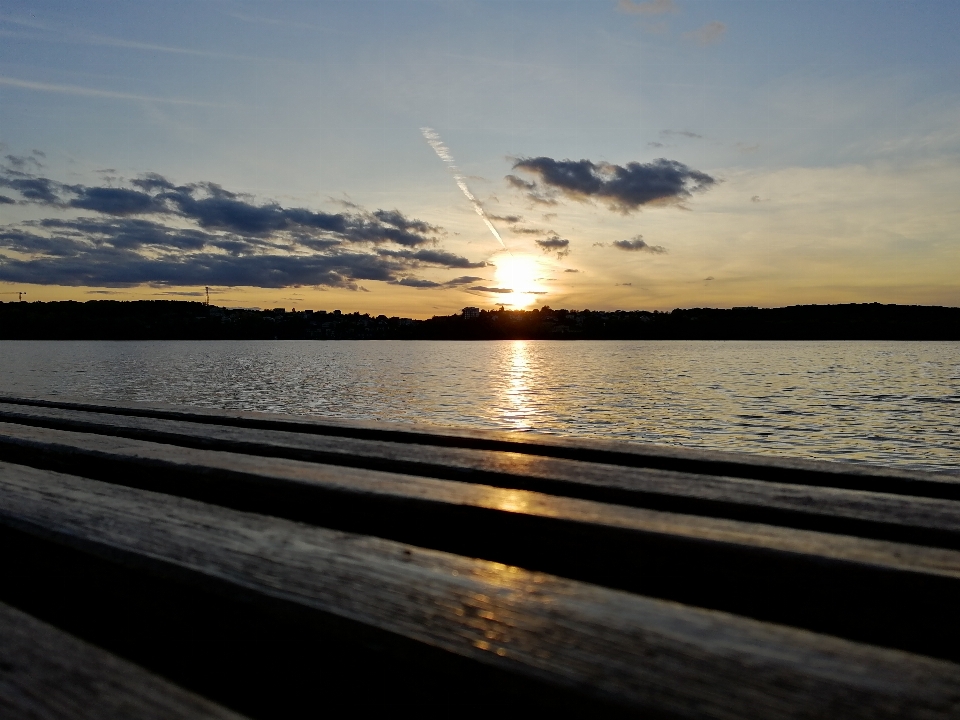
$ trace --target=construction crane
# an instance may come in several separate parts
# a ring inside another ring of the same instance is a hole
[[[208,308],[209,307],[210,303],[210,288],[211,287],[207,286],[205,287],[206,293],[206,297],[205,304]]]
[[[21,303],[23,300],[23,296],[28,293],[24,291],[9,291],[7,292],[0,292],[0,295],[7,295],[18,294],[18,299]]]

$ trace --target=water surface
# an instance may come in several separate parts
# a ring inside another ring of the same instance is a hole
[[[195,406],[480,427],[824,459],[836,459],[957,472],[960,465],[960,343],[846,342],[583,341],[417,342],[387,341],[205,341],[199,342],[1,341],[0,392],[117,400],[156,401]]]

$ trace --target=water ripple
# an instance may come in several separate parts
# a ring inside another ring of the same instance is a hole
[[[960,343],[833,342],[510,342],[17,342],[0,343],[0,392],[143,401],[366,419],[471,426],[815,458],[839,459],[959,473]]]

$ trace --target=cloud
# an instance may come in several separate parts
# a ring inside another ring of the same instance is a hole
[[[695,192],[706,190],[715,183],[715,179],[705,173],[692,169],[682,163],[662,158],[649,163],[630,162],[623,166],[603,162],[595,163],[589,160],[556,160],[548,157],[520,158],[513,168],[536,176],[537,181],[525,181],[512,175],[506,177],[518,180],[510,183],[525,191],[528,198],[541,202],[545,199],[554,201],[558,194],[580,202],[596,199],[606,202],[611,209],[625,214],[651,203],[678,203]]]
[[[434,281],[411,277],[405,277],[397,281],[394,281],[394,284],[411,287],[420,288],[432,288],[441,287],[442,284]]]
[[[641,235],[637,235],[633,238],[628,240],[619,240],[612,243],[615,247],[625,251],[637,252],[642,251],[657,254],[661,254],[666,253],[666,249],[661,246],[653,246],[649,245],[643,240]]]
[[[673,0],[649,0],[645,2],[636,2],[633,0],[619,0],[618,11],[629,14],[652,15],[659,15],[677,12],[677,7]]]
[[[651,141],[646,144],[650,147],[657,148],[661,148],[665,147],[664,143],[659,142],[655,141]]]
[[[81,188],[77,197],[68,202],[71,207],[90,210],[112,215],[121,215],[142,214],[163,211],[162,204],[155,198],[146,193],[128,189],[107,187]]]
[[[8,77],[0,77],[0,85],[8,86],[37,91],[73,95],[156,103],[209,107],[223,107],[223,104],[194,100],[140,95],[79,86],[45,83]]]
[[[0,204],[14,204],[17,202],[16,201],[9,197],[4,195],[0,195]]]
[[[570,254],[570,241],[554,234],[547,238],[543,239],[537,239],[535,242],[545,253],[556,252],[558,260]]]
[[[565,269],[564,272],[569,273],[578,273],[581,272],[577,269]]]
[[[702,46],[707,46],[720,41],[725,34],[727,28],[724,23],[718,21],[714,21],[698,29],[684,34],[685,38],[695,41]]]
[[[42,167],[41,163],[34,157],[30,156],[16,156],[8,153],[5,158],[10,165],[18,170],[24,170],[31,165],[37,168]]]
[[[410,274],[419,267],[478,268],[487,266],[437,247],[443,229],[394,209],[369,211],[355,206],[348,212],[326,213],[300,207],[283,207],[276,202],[256,203],[253,198],[205,181],[180,186],[157,174],[144,175],[123,188],[64,184],[8,165],[0,168],[0,186],[16,190],[22,202],[50,209],[56,215],[0,227],[0,251],[11,251],[14,255],[0,254],[0,281],[76,286],[125,287],[140,285],[199,285],[281,287],[308,285],[364,289],[357,280],[376,280],[423,288],[436,281],[421,281]],[[458,286],[482,279],[465,276],[449,283]],[[78,210],[92,214],[88,217],[69,217]]]
[[[504,177],[509,185],[525,193],[526,197],[531,201],[538,204],[547,205],[554,205],[558,204],[556,199],[543,192],[536,182],[530,181],[526,181],[516,175],[510,174]]]
[[[514,224],[518,223],[523,222],[523,216],[513,214],[500,216],[502,215],[489,214],[489,219],[504,222],[510,224]]]
[[[415,266],[422,264],[441,266],[451,268],[480,268],[489,265],[484,261],[472,262],[465,258],[443,250],[424,249],[415,251],[407,250],[377,249],[377,254],[384,257],[397,258],[414,262]]]
[[[463,276],[446,281],[440,282],[419,278],[412,276],[408,276],[396,281],[392,281],[393,284],[417,288],[452,288],[479,281],[484,279],[482,277],[474,276]]]
[[[686,130],[678,130],[680,131],[666,129],[660,132],[660,135],[664,137],[680,136],[692,139],[703,139],[702,135]]]
[[[469,288],[471,290],[483,292],[495,293],[502,294],[508,294],[515,292],[511,289],[503,288],[496,288],[481,286],[474,286]]]

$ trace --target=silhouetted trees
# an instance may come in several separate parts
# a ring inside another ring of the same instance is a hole
[[[828,339],[960,340],[960,308],[872,304],[808,305],[779,308],[678,309],[671,312],[625,311],[555,310],[547,307],[531,310],[484,310],[420,320],[334,311],[287,311],[283,309],[233,309],[209,306],[199,302],[94,300],[86,302],[0,302],[0,339],[478,339],[650,339],[775,340]]]

